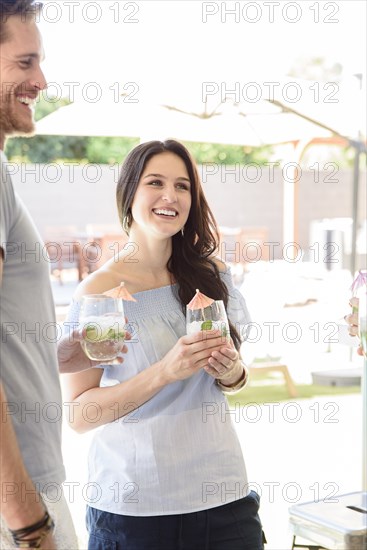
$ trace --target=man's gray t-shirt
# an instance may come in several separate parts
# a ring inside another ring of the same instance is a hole
[[[62,406],[56,350],[56,343],[58,335],[49,276],[49,262],[41,239],[26,209],[14,191],[12,183],[6,167],[7,162],[5,156],[0,151],[0,246],[3,250],[3,278],[0,290],[0,312],[1,330],[0,375],[7,395],[8,409],[1,412],[11,417],[25,465],[33,481],[40,484],[37,489],[42,491],[46,484],[61,484],[65,476],[61,452],[61,440]]]

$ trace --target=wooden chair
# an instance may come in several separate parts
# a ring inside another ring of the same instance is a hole
[[[128,241],[128,237],[118,225],[88,224],[86,228],[88,236],[84,245],[84,260],[88,265],[88,271],[92,272],[99,268],[107,261],[112,258],[117,258],[119,253],[120,253]],[[129,251],[131,259],[133,261],[134,250],[133,245]]]
[[[55,276],[63,285],[63,273],[67,270],[73,269],[77,270],[79,282],[83,278],[82,263],[82,253],[81,242],[76,238],[77,230],[76,226],[47,226],[45,232],[45,246],[50,262],[51,274]]]

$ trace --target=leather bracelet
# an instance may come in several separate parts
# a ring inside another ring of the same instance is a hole
[[[10,530],[13,540],[14,544],[19,548],[41,548],[42,541],[55,526],[54,522],[46,509],[44,517],[39,521],[25,528],[14,530]],[[42,529],[41,533],[37,536],[33,538],[27,539],[23,539],[39,530]]]
[[[230,386],[226,386],[219,381],[219,379],[216,379],[216,383],[218,386],[223,392],[232,394],[237,392],[244,388],[248,381],[248,372],[244,364],[243,366],[243,373],[239,381],[235,383],[236,384]]]

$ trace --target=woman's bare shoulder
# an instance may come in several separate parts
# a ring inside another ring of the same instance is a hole
[[[116,266],[107,263],[93,273],[87,276],[78,286],[74,295],[74,299],[78,299],[82,296],[88,294],[100,294],[118,286],[124,278],[120,271],[116,269]]]

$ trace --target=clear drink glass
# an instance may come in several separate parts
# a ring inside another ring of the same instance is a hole
[[[230,333],[228,320],[224,304],[222,300],[216,300],[210,305],[201,309],[195,309],[193,310],[186,306],[186,330],[187,334],[191,334],[207,330],[221,330],[223,337],[228,341],[230,337]]]
[[[115,298],[100,294],[86,295],[81,298],[81,305],[79,323],[80,328],[83,330],[84,336],[81,345],[86,355],[93,361],[109,362],[117,358],[123,347],[126,333],[123,303],[120,298]]]

